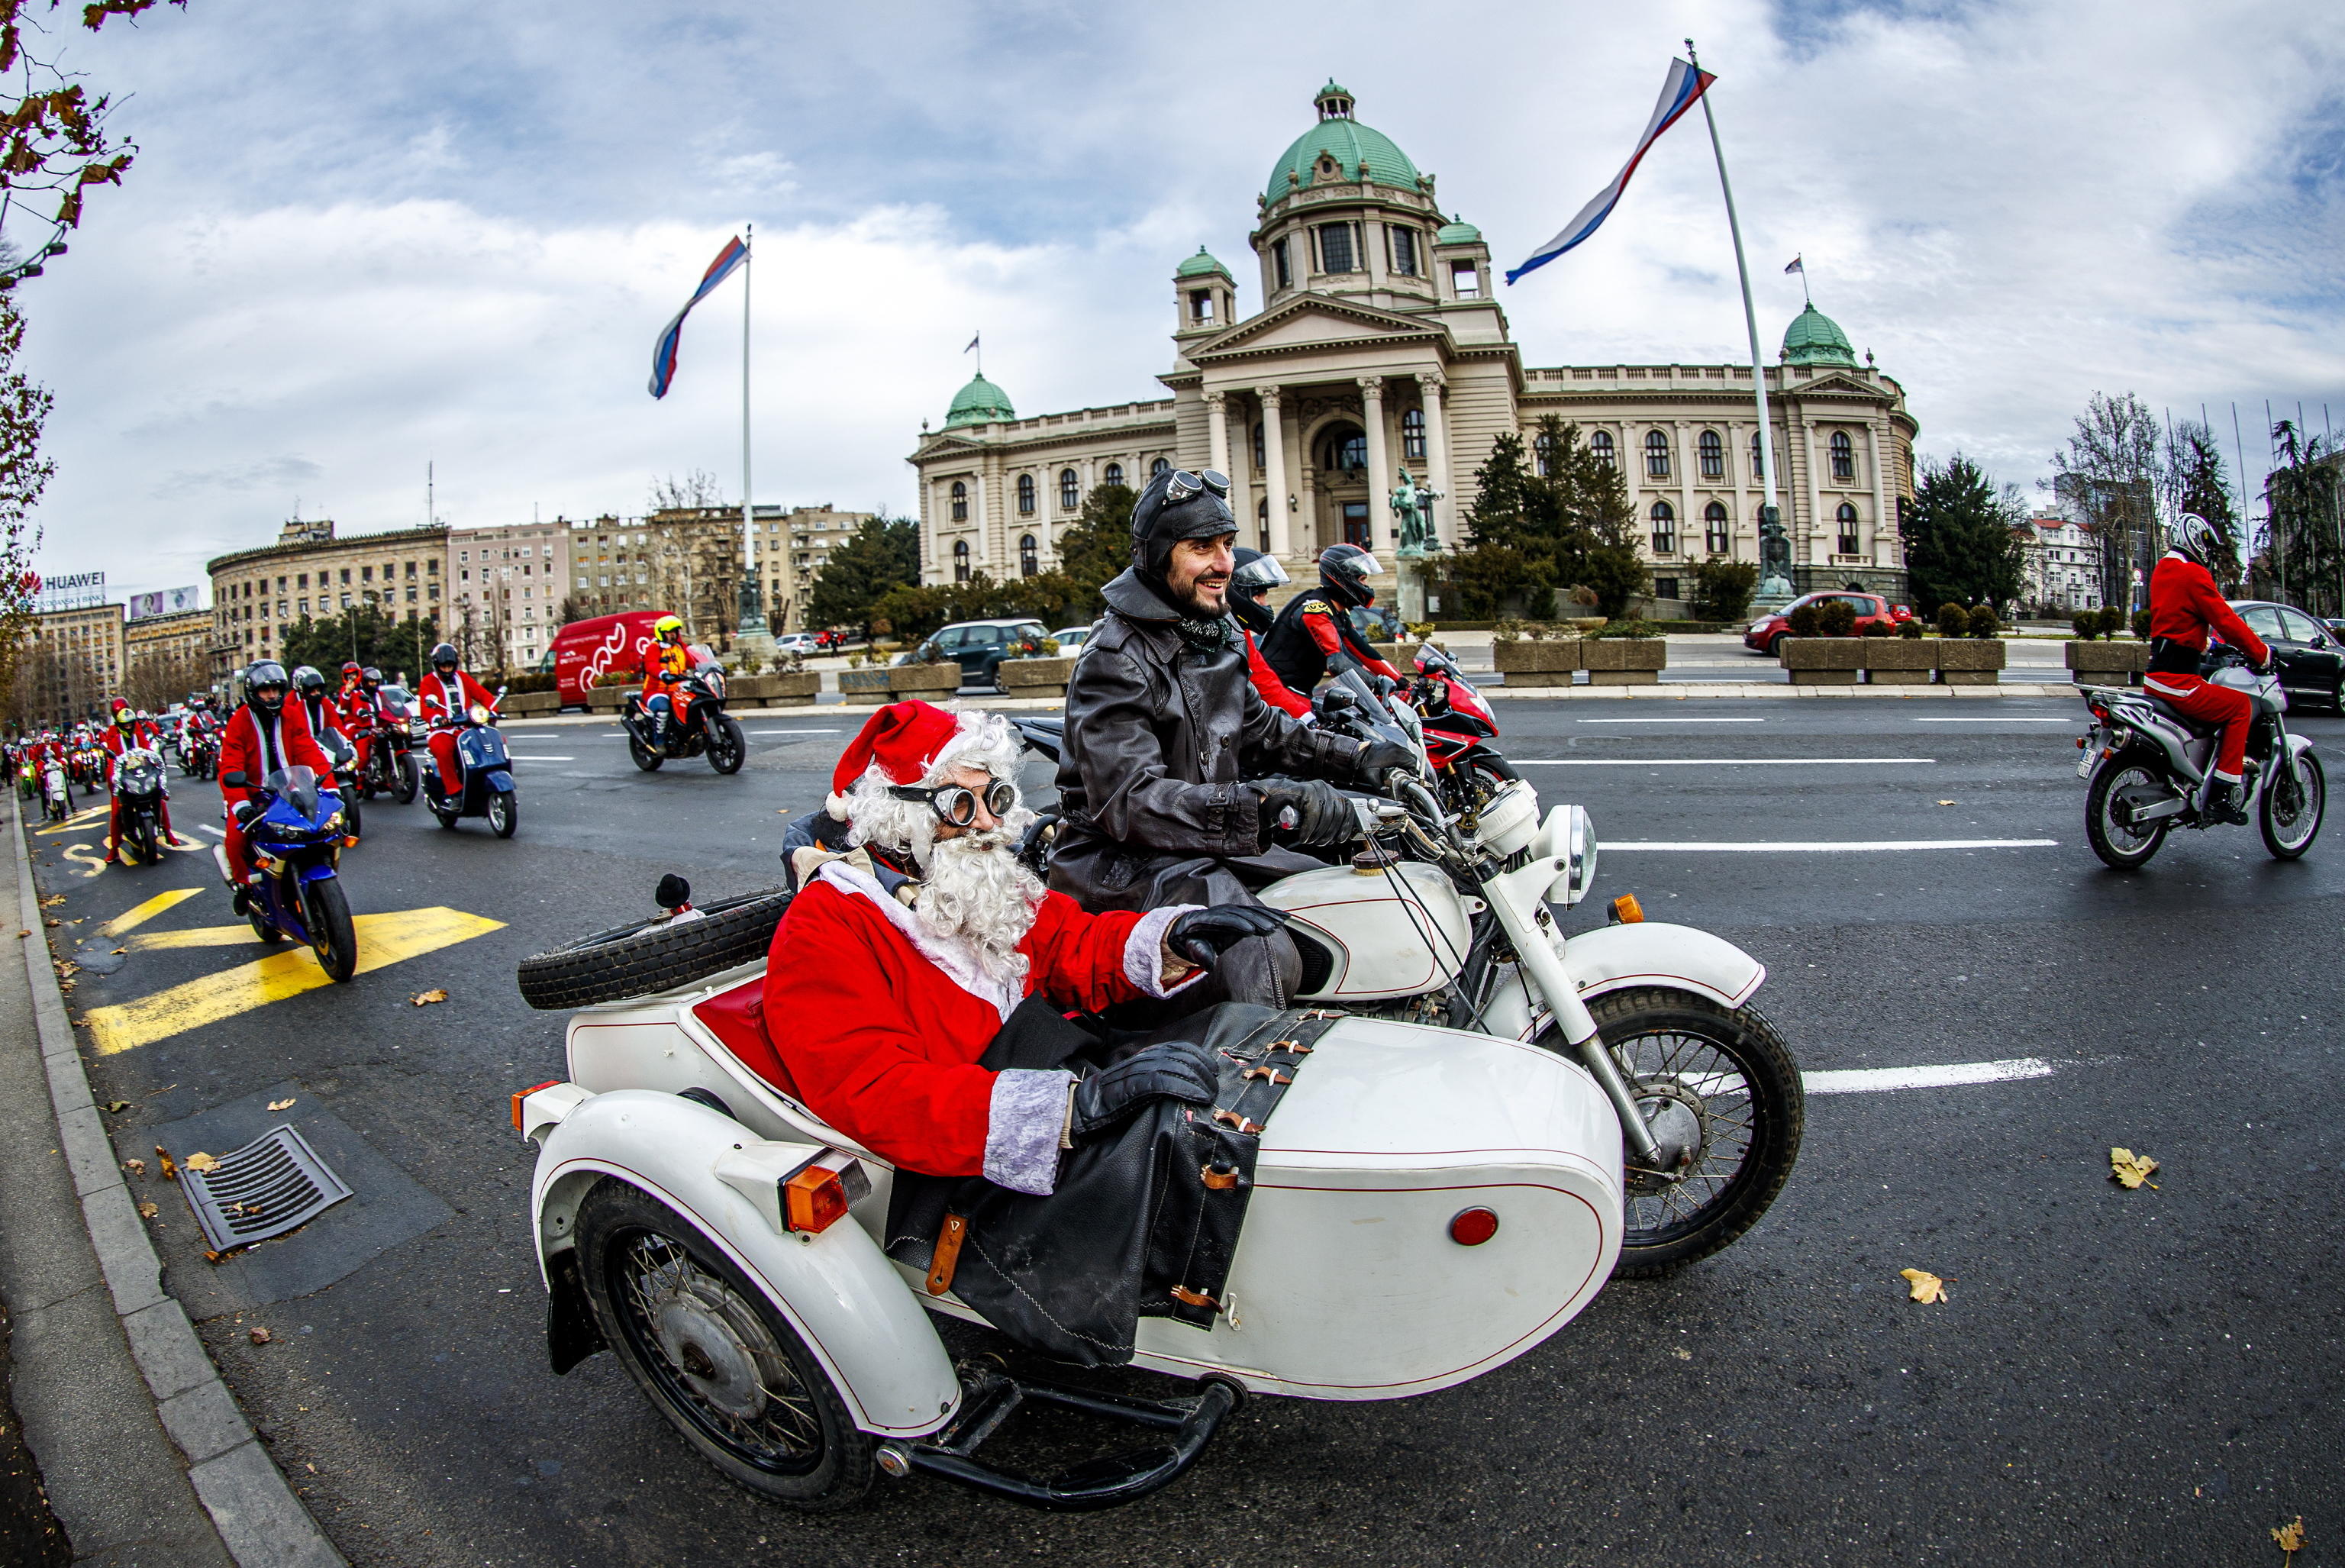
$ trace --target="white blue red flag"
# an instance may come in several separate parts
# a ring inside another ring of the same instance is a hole
[[[1505,273],[1508,284],[1572,249],[1591,236],[1609,215],[1645,154],[1660,136],[1688,111],[1716,77],[1683,61],[1674,58],[1656,107],[1632,154],[1610,183],[1589,200],[1562,230],[1531,254],[1523,264]]]
[[[741,238],[734,237],[708,267],[690,300],[665,328],[657,341],[648,392],[656,399],[663,398],[672,383],[677,366],[681,332],[687,314],[749,257],[748,249]]]

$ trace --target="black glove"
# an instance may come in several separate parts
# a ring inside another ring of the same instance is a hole
[[[1414,777],[1417,772],[1416,757],[1412,748],[1396,742],[1371,739],[1363,745],[1355,762],[1359,778],[1371,788],[1381,789],[1386,776],[1390,769],[1398,769]]]
[[[1220,956],[1242,940],[1267,936],[1280,929],[1284,922],[1276,912],[1257,904],[1231,904],[1191,911],[1175,919],[1166,934],[1165,944],[1172,952],[1201,968],[1211,969]]]
[[[1260,799],[1261,839],[1265,846],[1274,841],[1308,847],[1333,846],[1349,842],[1359,836],[1359,819],[1346,797],[1324,780],[1270,778],[1253,785]],[[1290,810],[1294,814],[1292,825],[1281,826],[1282,815]]]
[[[247,826],[260,810],[259,803],[249,799],[237,801],[233,809],[236,820],[239,827]]]
[[[1071,1131],[1082,1137],[1115,1125],[1152,1099],[1170,1098],[1193,1105],[1211,1105],[1217,1092],[1219,1075],[1211,1053],[1204,1046],[1179,1041],[1151,1045],[1078,1083],[1073,1090]]]

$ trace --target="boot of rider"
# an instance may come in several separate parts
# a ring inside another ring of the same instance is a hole
[[[2228,778],[2218,772],[2211,776],[2205,815],[2211,822],[2244,825],[2249,820],[2245,807],[2246,792],[2243,781]]]

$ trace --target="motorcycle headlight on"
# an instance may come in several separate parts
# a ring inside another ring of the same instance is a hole
[[[488,725],[492,717],[490,710],[482,705],[473,703],[469,709],[469,717],[473,724],[481,726]]]

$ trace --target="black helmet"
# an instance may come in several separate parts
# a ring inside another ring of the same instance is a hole
[[[452,644],[443,641],[434,646],[430,654],[430,663],[436,671],[443,667],[454,668],[460,662],[458,654]]]
[[[262,659],[252,664],[245,673],[249,701],[265,711],[274,713],[281,708],[289,682],[285,667],[274,659]]]
[[[2202,566],[2211,569],[2221,548],[2219,535],[2208,521],[2198,514],[2184,513],[2170,531],[2169,546]]]
[[[1382,569],[1376,556],[1366,549],[1347,543],[1329,546],[1317,559],[1322,583],[1330,595],[1347,606],[1364,606],[1373,604],[1376,597],[1367,579]]]
[[[303,665],[296,667],[292,673],[292,683],[294,689],[305,697],[323,694],[327,684],[321,672],[313,667]]]
[[[1233,553],[1236,565],[1232,578],[1232,586],[1240,593],[1254,597],[1258,597],[1273,587],[1287,584],[1291,579],[1275,557],[1250,547],[1238,547]]]
[[[1225,500],[1230,482],[1220,473],[1168,470],[1152,475],[1134,505],[1131,525],[1133,565],[1145,576],[1161,582],[1174,545],[1183,540],[1215,537],[1236,533],[1236,521]]]

